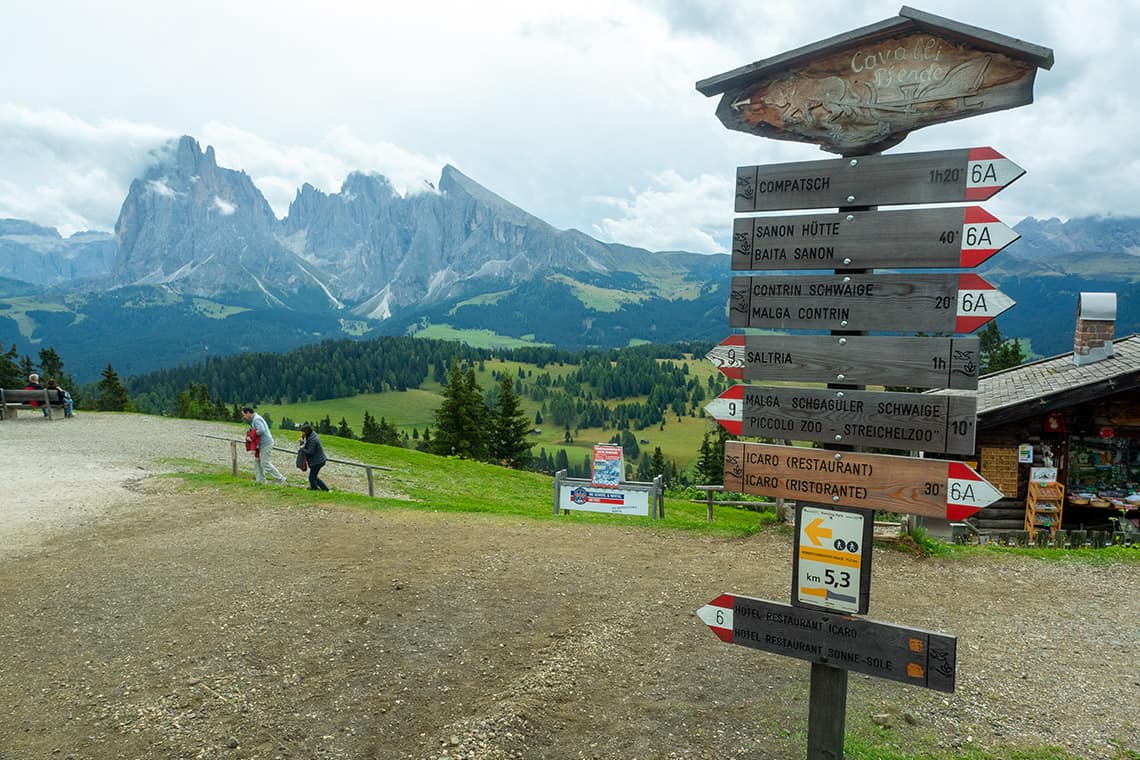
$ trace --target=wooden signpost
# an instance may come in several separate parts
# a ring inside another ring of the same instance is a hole
[[[1020,237],[1016,232],[979,206],[934,209],[858,212],[775,217],[771,216],[738,218],[734,223],[731,258],[732,270],[784,270],[882,267],[900,269],[925,268],[970,268],[978,265]]]
[[[1023,169],[991,147],[978,147],[920,153],[866,156],[853,158],[741,167],[737,169],[735,210],[741,212],[861,206],[978,201],[990,198],[1024,174]]]
[[[880,510],[960,521],[1002,498],[1001,492],[963,462],[876,454],[867,454],[733,441],[726,441],[724,483],[727,490],[806,502],[816,502],[872,510]]]
[[[915,394],[865,392],[861,384],[878,383],[973,390],[977,387],[977,340],[956,338],[872,337],[862,331],[971,333],[1012,305],[1013,301],[975,274],[874,275],[871,269],[964,268],[975,266],[1016,239],[1016,234],[980,208],[877,212],[875,206],[985,201],[1024,174],[1022,168],[990,146],[882,156],[915,128],[1031,103],[1035,69],[1053,66],[1052,50],[905,7],[898,16],[699,81],[699,92],[722,96],[716,114],[727,127],[762,136],[812,143],[845,158],[738,168],[735,210],[745,212],[835,208],[839,213],[737,219],[733,229],[732,267],[738,271],[832,269],[833,276],[733,277],[730,327],[830,331],[830,336],[732,336],[707,355],[731,378],[828,382],[829,389],[735,388],[709,405],[720,422],[745,434],[819,441],[844,451],[726,442],[724,485],[726,489],[796,500],[797,510],[792,607],[725,593],[697,613],[725,641],[812,661],[807,743],[809,760],[841,760],[843,753],[848,670],[951,692],[955,686],[956,644],[953,638],[836,614],[866,612],[870,593],[869,526],[877,509],[960,521],[1002,495],[964,463],[850,452],[852,443],[965,454],[973,448],[973,408],[960,397],[943,408]]]
[[[784,329],[972,332],[1015,304],[1013,300],[977,274],[878,274],[835,276],[732,277],[729,322],[731,327]]]
[[[975,451],[976,399],[972,397],[874,391],[752,385],[735,385],[706,405],[706,410],[726,429],[735,435],[879,447],[906,450],[970,455]]]
[[[956,638],[948,635],[901,627],[840,614],[817,611],[734,594],[722,594],[695,613],[724,642],[748,647],[945,692],[954,691],[956,663]]]
[[[836,336],[791,336],[787,335],[755,336],[733,335],[721,342],[706,355],[727,377],[737,380],[795,381],[822,383],[869,384],[976,390],[980,360],[978,337],[938,338],[934,337]]]

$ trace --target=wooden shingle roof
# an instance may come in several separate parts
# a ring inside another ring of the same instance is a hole
[[[978,429],[983,429],[1079,404],[1122,391],[1140,387],[1140,334],[1133,334],[1113,341],[1114,356],[1104,360],[1081,366],[1074,365],[1072,352],[980,377],[977,392]],[[971,391],[941,390],[937,394],[970,395]]]

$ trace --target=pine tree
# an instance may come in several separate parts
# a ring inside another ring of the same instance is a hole
[[[664,476],[666,473],[666,463],[661,449],[659,446],[655,448],[650,460],[647,479],[651,480],[659,475]]]
[[[365,411],[362,425],[361,440],[368,443],[382,443],[381,431],[375,420],[366,409]]]
[[[983,375],[1018,366],[1026,360],[1019,339],[1007,340],[1002,335],[995,319],[987,323],[978,333],[981,360],[979,374]]]
[[[447,384],[442,391],[443,400],[435,413],[435,432],[429,449],[432,453],[469,459],[484,460],[487,454],[489,437],[488,424],[488,410],[482,396],[482,390],[476,382],[474,370],[470,367],[465,371],[453,363]]]
[[[129,398],[113,366],[109,363],[102,373],[102,377],[97,386],[97,393],[96,408],[101,411],[127,411],[129,404]]]
[[[22,375],[20,366],[18,362],[18,352],[14,343],[10,350],[0,356],[0,387],[12,389],[23,388],[26,382],[26,376]]]
[[[336,434],[337,436],[348,439],[353,439],[355,436],[352,430],[348,425],[346,420],[343,416],[339,422]]]
[[[514,393],[514,385],[510,377],[504,373],[500,381],[498,400],[492,413],[490,451],[492,461],[499,462],[508,467],[518,469],[526,468],[531,460],[530,445],[527,439],[531,425],[521,406],[518,396]]]

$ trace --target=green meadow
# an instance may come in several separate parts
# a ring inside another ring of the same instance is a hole
[[[343,417],[355,434],[360,434],[365,410],[378,421],[383,418],[410,436],[434,425],[434,413],[441,400],[442,385],[429,379],[421,388],[291,404],[262,404],[258,411],[269,414],[274,425],[286,417],[297,423],[315,422],[327,416],[335,426]],[[664,424],[632,431],[637,438],[648,442],[639,447],[651,455],[654,448],[660,446],[666,459],[685,467],[695,460],[704,434],[715,428],[715,421],[698,413],[666,416]],[[568,461],[578,464],[590,453],[594,444],[609,441],[616,431],[599,428],[571,429],[571,444],[565,443],[566,427],[552,425],[545,421],[538,426],[542,432],[532,436],[533,451],[537,454],[541,448],[553,457],[559,449],[566,449]],[[544,372],[556,379],[577,371],[577,365],[549,364],[541,368],[532,364],[492,359],[475,368],[477,381],[485,392],[497,386],[496,376],[505,373],[514,379],[521,373],[528,384]],[[677,363],[687,365],[690,375],[697,378],[706,389],[709,377],[720,379],[720,372],[703,357],[687,359]],[[543,405],[524,396],[520,400],[529,418],[533,420]],[[646,401],[646,396],[607,400],[608,405]]]

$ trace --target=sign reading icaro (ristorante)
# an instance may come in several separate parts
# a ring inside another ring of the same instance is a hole
[[[937,517],[954,521],[962,520],[1003,497],[1002,493],[966,464],[961,462],[887,455],[840,452],[734,441],[725,443],[724,482],[726,490],[817,503]]]

